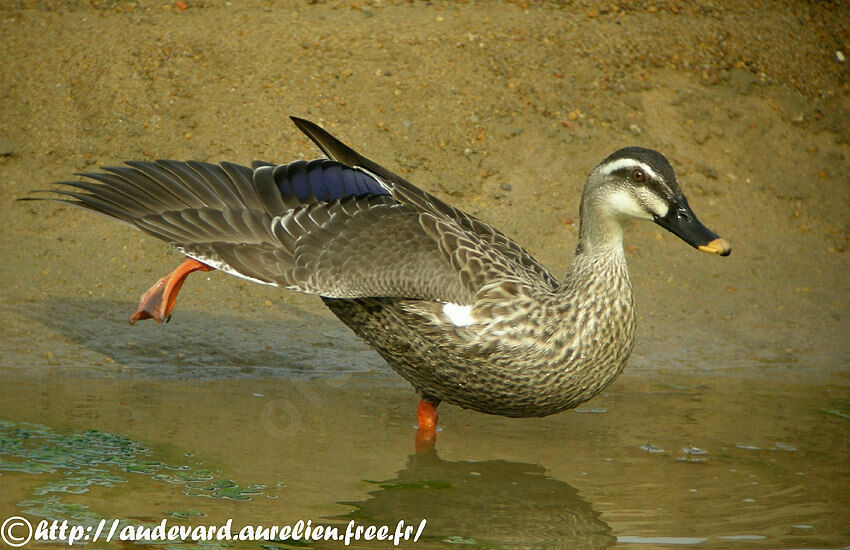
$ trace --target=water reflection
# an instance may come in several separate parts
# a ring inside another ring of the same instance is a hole
[[[63,434],[45,425],[0,421],[0,472],[12,475],[10,487],[16,487],[24,500],[17,501],[15,513],[94,527],[103,518],[122,517],[122,525],[144,524],[157,525],[162,517],[189,520],[196,524],[224,522],[223,510],[240,525],[264,523],[275,518],[278,507],[262,497],[276,494],[281,485],[247,484],[224,478],[196,461],[196,466],[163,463],[149,447],[118,434],[89,430]],[[389,480],[365,480],[364,499],[338,503],[352,508],[349,514],[329,518],[345,532],[344,525],[354,519],[358,525],[394,526],[400,519],[415,526],[422,518],[428,520],[417,549],[450,543],[489,548],[606,548],[617,542],[608,525],[600,519],[600,513],[570,485],[549,476],[541,465],[500,460],[474,461],[446,461],[433,453],[409,456],[405,467]],[[131,498],[132,514],[118,515],[119,507],[103,507],[102,488],[113,489]],[[171,502],[170,508],[143,512],[130,486],[162,502]],[[223,542],[209,548],[229,548],[233,545]],[[244,503],[237,508],[223,503],[227,501]],[[359,541],[369,549],[374,541]],[[205,502],[192,502],[195,497],[205,497]],[[324,522],[314,517],[313,525]],[[286,544],[298,541],[273,541]]]
[[[445,461],[434,453],[410,456],[406,466],[391,479],[370,482],[376,485],[365,500],[343,503],[354,507],[350,514],[333,519],[355,520],[359,523],[394,524],[401,518],[409,523],[424,518],[428,520],[424,533],[429,539],[452,543],[511,549],[540,548],[607,548],[616,543],[610,528],[600,517],[600,513],[570,485],[546,475],[546,470],[540,465],[496,460],[480,461]]]

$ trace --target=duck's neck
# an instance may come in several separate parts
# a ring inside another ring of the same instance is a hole
[[[576,255],[590,254],[594,255],[603,254],[617,254],[622,255],[624,225],[624,221],[613,214],[608,206],[607,197],[603,196],[598,190],[591,190],[586,188],[582,196],[580,208],[580,222],[579,239],[576,251]]]
[[[622,283],[630,287],[623,246],[624,222],[613,215],[605,205],[604,198],[594,193],[585,191],[581,200],[579,238],[575,255],[561,289],[590,286],[597,287],[609,283],[615,287],[620,287]]]

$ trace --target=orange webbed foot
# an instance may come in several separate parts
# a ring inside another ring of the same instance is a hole
[[[437,398],[423,397],[419,404],[417,411],[417,431],[415,441],[415,450],[416,454],[426,454],[432,451],[435,447],[438,415],[437,410],[440,401]]]
[[[143,294],[136,309],[130,318],[130,325],[137,321],[147,319],[153,319],[158,323],[169,321],[175,304],[177,295],[187,276],[194,271],[209,271],[215,269],[194,259],[187,259],[170,274],[160,279]]]

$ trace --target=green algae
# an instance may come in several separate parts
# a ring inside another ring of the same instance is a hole
[[[32,475],[34,482],[30,489],[32,497],[17,503],[23,514],[58,521],[66,520],[76,525],[95,527],[103,518],[112,516],[108,511],[99,511],[82,502],[65,502],[62,495],[75,495],[78,500],[94,487],[112,488],[119,484],[147,479],[155,483],[167,483],[181,486],[182,493],[188,496],[245,501],[262,494],[266,486],[259,484],[240,484],[231,479],[221,477],[219,472],[204,467],[196,468],[183,464],[170,464],[156,459],[152,450],[138,442],[117,434],[88,430],[67,434],[58,433],[46,426],[0,420],[0,473]],[[162,548],[213,550],[232,547],[228,543],[214,541],[191,543],[167,543]],[[163,511],[163,516],[186,520],[207,516],[206,512],[194,509]],[[120,525],[139,525],[139,521],[119,518]]]

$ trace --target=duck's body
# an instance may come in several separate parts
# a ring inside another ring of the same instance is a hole
[[[573,407],[597,394],[622,371],[634,343],[635,317],[632,291],[622,245],[623,226],[629,218],[652,219],[701,250],[728,255],[729,245],[699,224],[687,205],[668,162],[657,152],[636,148],[620,149],[592,170],[582,198],[579,246],[563,281],[556,279],[519,245],[492,227],[446,204],[357,153],[308,121],[293,120],[331,159],[278,166],[259,164],[253,168],[168,161],[140,163],[85,176],[97,182],[63,182],[86,192],[65,192],[65,202],[114,217],[171,243],[191,259],[148,291],[132,319],[168,319],[182,281],[190,271],[216,269],[256,281],[320,295],[329,308],[382,356],[423,395],[428,420],[441,400],[486,413],[510,416],[544,416]]]
[[[623,255],[577,258],[564,287],[493,283],[473,299],[467,325],[456,325],[441,302],[392,298],[342,299],[324,299],[326,305],[359,336],[371,345],[388,363],[423,395],[486,413],[514,417],[545,416],[572,408],[596,395],[621,372],[632,349],[635,331],[635,317],[631,286]]]

